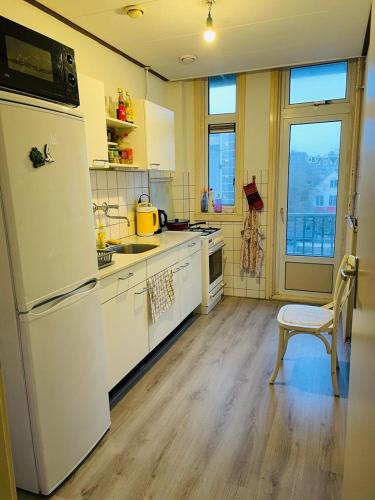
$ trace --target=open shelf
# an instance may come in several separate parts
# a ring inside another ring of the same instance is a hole
[[[133,164],[127,164],[113,163],[109,163],[109,168],[113,170],[123,170],[127,169],[146,170],[141,168],[140,166]]]
[[[139,127],[133,123],[116,119],[111,117],[106,117],[106,121],[107,127],[118,128],[124,128],[133,129]]]
[[[113,142],[107,141],[107,145],[110,146],[118,146],[118,143],[117,142]]]

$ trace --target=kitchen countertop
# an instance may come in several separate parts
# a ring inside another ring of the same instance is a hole
[[[181,231],[167,231],[160,234],[149,237],[130,236],[121,240],[121,244],[129,244],[133,243],[144,244],[153,244],[158,245],[158,247],[142,253],[136,254],[121,254],[117,253],[113,254],[112,259],[113,264],[98,271],[99,280],[111,275],[122,270],[158,255],[166,251],[199,237],[199,234],[193,232]]]

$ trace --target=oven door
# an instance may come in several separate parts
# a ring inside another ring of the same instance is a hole
[[[223,281],[223,260],[224,246],[225,246],[224,242],[221,242],[216,245],[210,248],[209,249],[209,291],[212,291],[217,285]]]
[[[62,46],[57,42],[34,31],[24,27],[5,18],[0,16],[0,86],[6,89],[55,101],[64,102],[66,98],[65,93],[64,68],[62,57]]]

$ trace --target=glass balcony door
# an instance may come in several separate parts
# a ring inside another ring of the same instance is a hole
[[[342,257],[345,222],[345,187],[347,183],[346,166],[348,152],[347,127],[347,115],[320,115],[316,117],[294,118],[287,118],[283,120],[280,149],[279,189],[277,232],[278,230],[277,287],[278,293],[286,295],[329,297],[332,292],[335,269]]]

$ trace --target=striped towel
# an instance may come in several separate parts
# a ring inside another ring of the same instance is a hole
[[[173,274],[171,269],[166,269],[147,279],[147,286],[150,299],[152,322],[154,323],[163,313],[169,309],[174,302],[175,298],[173,278]]]

